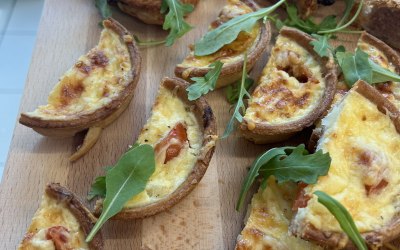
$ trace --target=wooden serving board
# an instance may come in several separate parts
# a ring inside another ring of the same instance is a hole
[[[136,139],[149,114],[161,79],[165,76],[172,76],[176,64],[181,62],[189,50],[186,47],[204,34],[210,21],[217,16],[225,1],[221,0],[201,0],[195,10],[186,20],[196,27],[171,47],[161,46],[141,49],[142,60],[142,72],[134,97],[128,108],[115,122],[105,129],[100,139],[88,154],[73,164],[67,160],[74,148],[74,139],[55,139],[43,137],[32,130],[17,123],[15,129],[8,159],[0,188],[0,249],[15,249],[22,238],[40,201],[45,185],[50,182],[58,182],[72,190],[84,200],[95,177],[104,174],[103,166],[113,165]],[[106,249],[233,249],[236,238],[242,227],[245,210],[237,213],[234,208],[243,179],[251,162],[261,153],[272,146],[257,146],[247,141],[237,134],[217,143],[216,151],[206,174],[195,190],[181,202],[168,211],[143,220],[121,221],[109,221],[103,228]],[[21,105],[20,111],[31,111],[38,105],[46,103],[47,96],[60,76],[83,54],[97,44],[101,29],[98,25],[100,18],[93,1],[83,0],[46,0],[30,69]],[[160,27],[144,24],[131,17],[114,10],[114,17],[142,39],[162,39],[166,34]],[[219,133],[222,133],[231,114],[223,89],[213,92],[207,96],[217,118]],[[256,79],[269,56],[266,52],[252,72]],[[355,38],[346,39],[354,42]]]

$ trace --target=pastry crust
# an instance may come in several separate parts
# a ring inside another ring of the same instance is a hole
[[[256,122],[249,120],[245,117],[240,126],[241,131],[244,137],[258,144],[282,141],[290,137],[305,128],[312,125],[328,108],[332,101],[336,90],[337,78],[337,73],[335,64],[332,57],[328,59],[319,57],[315,52],[310,44],[313,39],[312,37],[305,33],[293,28],[283,27],[280,32],[281,35],[295,42],[305,49],[318,61],[320,66],[321,66],[322,76],[325,82],[325,87],[323,94],[315,108],[296,120],[288,122],[283,122],[279,124],[268,124],[261,122]]]
[[[385,55],[390,63],[395,67],[397,73],[399,73],[400,71],[400,57],[398,53],[384,42],[372,35],[367,32],[363,32],[361,35],[359,40],[367,43],[375,47]]]
[[[327,247],[338,249],[357,249],[352,242],[344,233],[332,232],[328,232],[319,230],[309,223],[302,226],[301,233],[297,231],[296,226],[292,225],[291,232],[306,240],[310,240]],[[400,135],[400,113],[395,106],[384,97],[375,89],[366,83],[360,80],[354,85],[355,91],[377,106],[378,110],[389,117],[393,123],[396,130]],[[381,228],[361,234],[369,246],[373,249],[391,241],[398,237],[400,234],[400,216],[397,215],[391,219],[388,224]]]
[[[147,217],[159,213],[168,209],[177,203],[191,192],[200,181],[207,169],[215,149],[215,142],[217,138],[217,130],[215,118],[211,108],[204,97],[201,97],[194,101],[189,101],[187,95],[186,89],[190,84],[179,78],[173,77],[171,78],[167,77],[162,80],[161,85],[176,95],[184,103],[190,106],[202,131],[202,140],[200,152],[194,166],[184,182],[174,191],[158,201],[146,205],[124,209],[112,218],[114,219],[134,219]],[[100,204],[97,206],[95,214],[100,214],[101,212]]]
[[[400,73],[400,57],[398,53],[393,49],[385,43],[377,38],[366,32],[364,32],[360,37],[358,45],[363,50],[368,53],[371,59],[372,60],[379,65],[398,74]],[[390,82],[386,82],[382,83],[376,84],[374,86],[381,94],[387,98],[393,103],[400,109],[400,97],[397,93],[400,88],[400,83]],[[364,46],[372,47],[372,53]]]
[[[274,177],[270,177],[264,190],[261,186],[258,191],[253,197],[247,211],[245,226],[237,238],[235,250],[259,250],[263,249],[276,250],[285,249],[308,250],[321,250],[324,249],[310,242],[305,241],[292,235],[288,231],[289,224],[293,214],[292,207],[298,188],[296,184],[289,182],[278,184]]]
[[[46,186],[45,195],[52,199],[56,200],[58,203],[62,203],[73,215],[77,220],[86,237],[88,235],[94,226],[97,220],[91,213],[73,193],[64,187],[57,183],[51,183]],[[103,249],[104,244],[101,232],[98,232],[94,237],[92,241],[88,243],[89,249],[94,250],[99,250]],[[29,239],[25,238],[24,241]],[[62,225],[56,225],[59,226],[64,226]]]
[[[248,52],[247,59],[247,71],[249,72],[253,67],[258,59],[259,59],[269,43],[271,35],[271,30],[270,23],[266,22],[264,26],[261,20],[260,23],[260,29],[257,41],[255,41],[255,45],[252,45],[252,49]],[[220,88],[230,84],[240,79],[241,78],[244,60],[244,58],[233,62],[228,62],[223,65],[221,72],[216,85],[216,88]],[[175,75],[179,77],[188,81],[193,77],[203,77],[209,72],[210,68],[208,67],[202,67],[186,66],[182,63],[176,66],[175,71]],[[252,0],[239,0],[243,3],[250,7],[254,11],[259,9],[258,5]]]
[[[131,34],[123,26],[113,19],[109,18],[103,22],[104,26],[119,36],[119,39],[126,45],[129,55],[131,70],[128,77],[123,84],[124,88],[120,93],[109,102],[89,112],[83,114],[69,115],[67,119],[56,117],[46,117],[29,113],[22,113],[18,122],[33,129],[37,132],[45,136],[56,137],[70,137],[79,132],[89,129],[88,133],[89,137],[85,138],[83,145],[71,159],[72,161],[76,160],[82,156],[95,144],[101,133],[102,129],[112,123],[128,106],[133,96],[139,78],[141,61],[140,53]]]
[[[161,6],[162,0],[119,0],[117,3],[119,8],[124,12],[139,19],[143,22],[148,24],[163,25],[164,21],[164,14],[161,14]],[[199,0],[181,0],[182,3],[189,4],[196,6]]]

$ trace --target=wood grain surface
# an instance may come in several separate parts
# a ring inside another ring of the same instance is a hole
[[[104,174],[103,167],[113,164],[135,140],[149,115],[160,81],[165,76],[172,76],[175,65],[181,62],[188,51],[187,46],[200,37],[207,29],[209,22],[217,16],[225,1],[221,0],[201,0],[194,12],[186,19],[196,27],[171,47],[161,46],[141,49],[143,59],[141,76],[133,99],[128,109],[112,124],[104,130],[100,139],[88,154],[73,164],[67,160],[74,148],[74,138],[60,140],[43,137],[32,130],[19,124],[16,125],[8,159],[0,188],[0,249],[14,249],[22,238],[40,201],[46,183],[58,182],[67,187],[80,196],[89,207],[94,207],[84,199],[95,177]],[[105,249],[233,249],[237,235],[241,231],[245,209],[241,212],[236,212],[234,208],[243,179],[251,162],[261,153],[272,146],[256,146],[236,134],[227,139],[218,142],[215,154],[206,174],[195,190],[184,200],[168,211],[146,219],[131,221],[109,221],[103,228],[106,244]],[[38,105],[46,103],[47,96],[60,76],[73,65],[80,55],[85,53],[97,43],[101,29],[98,25],[100,18],[93,1],[83,0],[46,0],[32,60],[22,101],[20,111],[31,111]],[[142,39],[161,39],[167,34],[156,26],[146,25],[131,17],[114,10],[114,17]],[[225,90],[221,89],[212,93],[207,96],[217,118],[219,132],[221,135],[230,116],[229,106],[225,99]],[[268,56],[266,52],[251,74],[257,79]],[[345,37],[343,41],[354,42],[356,37]]]

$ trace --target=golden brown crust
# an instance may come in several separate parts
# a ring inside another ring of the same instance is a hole
[[[264,26],[260,20],[260,32],[258,40],[256,44],[252,50],[248,52],[247,61],[247,71],[250,71],[267,47],[269,43],[271,36],[271,30],[270,23],[266,22]],[[244,60],[240,60],[233,63],[228,63],[224,64],[219,77],[216,88],[219,88],[230,84],[236,81],[241,78]],[[208,73],[210,69],[203,67],[186,67],[182,65],[177,65],[175,69],[175,75],[179,77],[188,81],[193,77],[202,77]],[[248,6],[254,11],[259,9],[258,5],[252,0],[240,0]]]
[[[119,0],[118,3],[118,7],[124,12],[139,19],[145,23],[150,24],[163,25],[164,20],[164,16],[161,12],[161,6],[162,0]],[[196,6],[199,0],[181,0],[182,3],[189,4]]]
[[[109,19],[103,21],[105,27],[112,30],[119,35],[120,39],[126,44],[129,54],[132,68],[130,77],[131,81],[127,84],[125,89],[115,98],[108,104],[85,115],[79,115],[67,120],[44,119],[35,116],[31,116],[26,113],[21,113],[19,122],[24,125],[30,127],[42,135],[54,137],[70,137],[81,131],[94,127],[104,128],[113,122],[128,106],[132,98],[139,79],[141,60],[140,52],[134,41],[133,37],[126,28],[110,17]],[[92,147],[88,147],[86,151],[79,154],[81,156]]]
[[[82,229],[86,236],[88,235],[94,226],[97,220],[91,213],[73,193],[64,187],[63,187],[57,183],[51,183],[46,186],[45,192],[48,196],[60,202],[63,202],[69,210],[75,217],[78,221]],[[89,248],[93,250],[99,250],[103,249],[103,245],[104,245],[102,236],[101,232],[98,232],[89,244]]]
[[[251,122],[244,119],[240,126],[243,136],[248,139],[257,143],[270,143],[284,140],[305,128],[310,126],[327,110],[333,99],[336,90],[337,76],[336,66],[332,57],[328,59],[319,57],[315,52],[310,42],[314,39],[307,34],[299,30],[292,28],[285,27],[281,29],[280,34],[294,41],[304,48],[320,62],[323,77],[324,77],[326,86],[322,97],[315,109],[311,111],[305,116],[295,121],[277,125],[271,125],[263,123],[254,123],[255,128],[252,130],[248,130],[248,123]]]
[[[356,83],[354,87],[357,92],[376,105],[382,113],[389,116],[393,122],[398,133],[400,134],[400,111],[374,88],[361,80]],[[306,240],[311,240],[321,245],[331,247],[333,248],[341,246],[345,249],[356,249],[353,243],[342,233],[330,232],[326,232],[318,230],[309,223],[302,228],[302,235],[298,235]],[[392,241],[400,235],[400,216],[391,220],[390,224],[380,229],[362,234],[368,245],[380,245]]]
[[[400,112],[396,107],[394,104],[389,101],[377,90],[365,82],[360,80],[359,82],[358,80],[356,91],[360,94],[362,95],[373,103],[377,105],[378,109],[383,113],[389,115],[395,126],[398,133],[400,134]]]
[[[397,73],[400,73],[400,57],[398,53],[384,42],[372,35],[366,32],[363,32],[360,37],[360,40],[375,47],[385,55],[390,63],[394,66]]]
[[[113,217],[113,219],[131,219],[142,218],[150,216],[166,210],[173,206],[190,193],[203,177],[207,169],[215,149],[215,141],[217,137],[217,130],[216,121],[211,108],[204,97],[201,97],[194,101],[189,101],[187,95],[186,89],[189,85],[189,83],[179,78],[173,77],[165,77],[162,81],[161,85],[173,92],[185,103],[194,108],[191,109],[196,116],[198,122],[201,126],[203,137],[201,153],[192,171],[183,183],[171,194],[159,201],[145,206],[125,209]],[[99,214],[99,210],[94,213]]]

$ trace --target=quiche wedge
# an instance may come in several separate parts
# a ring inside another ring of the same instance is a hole
[[[44,136],[57,137],[71,137],[82,131],[88,131],[81,147],[71,156],[70,160],[75,161],[81,157],[95,144],[103,129],[115,120],[128,106],[133,96],[139,78],[141,59],[139,51],[131,34],[118,22],[110,18],[103,21],[104,28],[97,46],[89,51],[86,55],[81,56],[72,68],[65,72],[51,92],[48,98],[48,104],[40,106],[33,111],[22,113],[19,120],[20,123],[33,129]]]
[[[386,99],[375,89],[360,80],[349,92],[341,102],[322,120],[323,132],[316,149],[329,153],[332,160],[328,175],[320,177],[316,184],[305,186],[296,199],[297,211],[291,222],[290,231],[295,235],[304,239],[314,241],[319,244],[337,249],[346,248],[354,248],[353,244],[343,232],[333,215],[322,205],[318,203],[317,198],[313,193],[318,190],[325,192],[340,202],[350,213],[357,227],[370,249],[376,249],[396,238],[400,235],[400,218],[399,214],[400,200],[400,176],[398,171],[400,164],[400,113],[395,106]]]
[[[363,32],[358,42],[358,47],[369,55],[370,59],[379,65],[395,73],[400,74],[400,57],[396,51],[395,51],[389,46],[377,38],[371,35],[366,32]],[[374,85],[376,89],[390,101],[400,110],[400,82],[396,82],[388,81],[390,82],[385,82]]]
[[[301,250],[322,250],[323,248],[311,243],[290,235],[288,230],[290,221],[293,215],[292,206],[298,191],[297,185],[289,182],[278,184],[272,176],[268,180],[267,186],[264,191],[261,187],[258,192],[253,197],[251,203],[248,209],[248,217],[244,228],[239,236],[238,235],[235,250],[262,250],[266,249],[273,250],[288,250],[292,249]]]
[[[242,70],[244,61],[244,54],[247,50],[247,71],[250,71],[265,50],[270,40],[270,36],[271,28],[269,22],[264,23],[260,20],[249,33],[243,31],[239,33],[238,38],[231,43],[224,46],[216,52],[210,55],[204,56],[194,56],[194,46],[190,47],[189,55],[184,59],[182,63],[178,64],[175,69],[175,75],[188,81],[193,77],[204,77],[210,70],[210,64],[218,60],[224,63],[215,88],[223,87],[230,84],[240,79],[242,74]],[[210,29],[215,29],[223,23],[228,21],[234,17],[255,11],[259,8],[252,0],[228,0],[228,4],[224,6],[217,19],[210,24]]]
[[[118,0],[117,3],[119,8],[124,12],[128,14],[137,18],[143,22],[148,24],[163,25],[164,21],[164,14],[161,13],[162,0]],[[178,0],[182,3],[187,4],[191,4],[195,6],[198,2],[198,0]]]
[[[206,171],[214,151],[217,135],[215,118],[211,108],[203,97],[193,101],[188,100],[186,89],[190,84],[179,78],[166,78],[162,80],[150,117],[144,126],[137,140],[140,144],[150,144],[155,148],[156,166],[155,171],[150,178],[144,191],[133,197],[125,205],[122,211],[112,218],[117,219],[131,219],[147,217],[163,211],[173,206],[186,196],[200,181]],[[96,215],[101,213],[101,202],[97,202]]]
[[[39,208],[35,214],[24,238],[18,247],[18,250],[51,249],[61,250],[68,249],[85,249],[96,250],[103,249],[103,241],[101,233],[98,233],[90,243],[86,243],[85,239],[95,224],[97,219],[88,211],[77,197],[70,191],[56,183],[52,183],[47,185]]]
[[[310,36],[294,28],[283,27],[271,52],[269,60],[263,71],[257,86],[253,92],[240,127],[244,137],[256,143],[269,143],[281,141],[286,139],[305,128],[312,125],[328,108],[332,101],[336,90],[337,76],[336,67],[332,57],[326,58],[322,58],[315,53],[310,43],[314,39]]]

